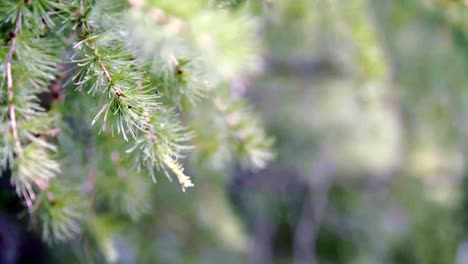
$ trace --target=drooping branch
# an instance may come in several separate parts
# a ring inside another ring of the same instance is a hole
[[[273,143],[271,139],[265,133],[261,127],[259,120],[251,110],[240,100],[215,95],[213,99],[213,108],[218,112],[220,117],[227,126],[234,137],[243,148],[246,155],[244,159],[248,166],[252,169],[263,169],[269,161],[275,156],[270,150],[270,148]]]
[[[112,50],[112,48],[104,45],[97,48],[93,40],[99,37],[91,37],[75,44],[74,48],[78,48],[84,44],[89,49],[86,51],[92,51],[93,56],[87,56],[88,63],[78,63],[80,68],[91,67],[95,77],[94,80],[102,78],[106,81],[105,89],[112,93],[116,96],[105,104],[94,118],[92,124],[94,124],[100,117],[107,118],[106,113],[112,108],[113,115],[120,114],[118,121],[117,127],[124,135],[125,140],[129,141],[125,135],[125,128],[137,127],[140,132],[135,132],[131,131],[133,138],[136,139],[137,144],[141,144],[151,150],[141,155],[147,169],[151,172],[155,167],[162,168],[170,180],[169,171],[174,173],[181,185],[183,189],[194,186],[189,176],[185,175],[183,168],[178,159],[180,156],[179,149],[187,149],[188,147],[179,146],[178,142],[183,137],[176,139],[159,140],[160,129],[164,130],[168,127],[172,128],[174,133],[180,133],[181,129],[165,125],[160,117],[160,128],[155,129],[151,122],[151,116],[161,114],[160,104],[157,100],[159,97],[159,91],[149,85],[144,84],[142,78],[145,74],[137,67],[131,67],[138,64],[135,62],[129,67],[121,68],[109,67],[116,57],[126,61],[130,56],[133,60],[133,54],[123,49],[113,49],[121,55],[109,58],[102,53],[97,52],[102,48]],[[134,71],[132,83],[126,77],[122,78],[122,70],[129,72]],[[76,83],[83,84],[93,78],[81,79]],[[98,85],[103,89],[102,82]],[[182,72],[181,68],[177,72]],[[153,180],[155,174],[152,173]],[[86,70],[82,71],[89,74]]]
[[[22,24],[22,10],[21,6],[18,10],[15,22],[15,27],[11,34],[11,42],[10,47],[7,54],[6,63],[6,77],[7,85],[8,105],[8,109],[10,121],[10,124],[16,148],[16,152],[18,156],[22,156],[22,149],[17,126],[16,118],[15,107],[13,103],[14,96],[13,85],[13,79],[12,68],[13,54],[15,54],[17,37],[21,30]]]
[[[188,176],[184,173],[184,169],[177,161],[173,159],[170,155],[166,154],[167,155],[163,155],[162,160],[165,165],[172,171],[173,171],[182,187],[182,189],[185,193],[185,189],[194,186],[189,176]],[[149,126],[148,131],[150,140],[153,145],[158,144],[158,138],[152,126]],[[150,118],[148,114],[149,113],[145,113],[145,117],[147,118],[147,122],[150,123]],[[168,180],[171,180],[170,176]]]

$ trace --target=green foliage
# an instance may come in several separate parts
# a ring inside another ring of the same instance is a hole
[[[314,243],[317,262],[346,263],[453,263],[458,255],[463,254],[460,245],[466,241],[465,227],[458,222],[467,216],[455,215],[463,204],[460,196],[466,197],[466,186],[460,185],[466,176],[466,130],[467,92],[466,27],[467,7],[465,1],[405,1],[401,2],[354,0],[350,1],[276,1],[267,17],[266,44],[272,64],[269,74],[255,82],[260,88],[254,91],[277,141],[279,161],[289,168],[294,166],[309,181],[312,191],[322,190],[320,174],[315,173],[322,156],[319,150],[325,148],[334,162],[326,167],[334,170],[332,179],[324,173],[333,186],[342,188],[346,191],[335,195],[341,200],[329,199],[327,214],[319,225],[320,233]],[[330,244],[337,247],[332,254],[324,251]],[[457,262],[467,261],[461,258]]]
[[[102,215],[114,213],[136,221],[152,207],[152,192],[158,192],[157,188],[152,188],[149,174],[155,182],[159,174],[165,174],[170,180],[175,176],[183,190],[194,185],[185,172],[182,160],[189,151],[193,149],[192,142],[197,136],[186,123],[185,118],[200,105],[209,105],[213,100],[208,95],[229,83],[236,77],[246,73],[247,58],[256,56],[253,46],[255,35],[236,21],[231,21],[231,17],[244,15],[214,8],[204,1],[188,1],[186,6],[160,1],[142,5],[137,1],[102,1],[9,0],[0,2],[0,37],[6,43],[0,51],[2,80],[0,115],[1,119],[1,170],[12,170],[11,182],[25,202],[33,225],[41,231],[43,239],[49,242],[70,240],[81,233],[90,241],[96,240],[104,252],[108,246],[91,222]],[[237,149],[231,149],[233,156],[243,159],[247,155],[252,168],[263,167],[270,158],[270,143],[253,113],[241,111],[233,129],[245,134]],[[211,56],[203,52],[207,48],[199,44],[203,38],[216,46],[210,47]],[[206,26],[221,21],[216,32]],[[238,34],[242,37],[230,38]]]
[[[260,121],[252,113],[251,109],[241,100],[232,97],[232,96],[221,93],[216,96],[213,103],[219,114],[219,115],[227,127],[230,135],[231,141],[234,141],[234,147],[238,149],[243,164],[246,168],[251,167],[257,169],[261,169],[265,167],[267,161],[272,159],[273,155],[270,150],[273,143],[272,139],[267,137],[260,128]]]
[[[465,0],[385,1],[355,0],[340,1],[204,0],[1,0],[0,7],[0,167],[6,177],[0,179],[0,208],[13,212],[48,243],[51,263],[245,263],[249,254],[277,263],[301,263],[300,245],[320,263],[454,263],[467,234],[467,175],[466,171],[468,54],[467,5]],[[248,102],[247,96],[263,111],[259,115]],[[4,233],[3,210],[0,215],[0,238]],[[276,157],[274,167],[267,164]]]
[[[41,230],[43,238],[53,238],[46,241],[50,243],[66,241],[71,238],[81,233],[81,222],[87,217],[85,207],[85,203],[80,196],[78,192],[63,184],[54,181],[47,189],[47,190],[40,193],[39,196],[30,210],[32,217],[33,226],[35,226]]]

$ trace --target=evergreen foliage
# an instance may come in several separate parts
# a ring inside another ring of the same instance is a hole
[[[468,81],[468,4],[466,0],[347,1],[303,0],[0,0],[0,166],[3,175],[0,179],[0,263],[42,262],[27,250],[40,236],[47,244],[47,263],[247,263],[249,258],[255,263],[467,263],[468,242],[468,176],[466,164]],[[246,98],[252,98],[263,115],[259,116]],[[272,134],[277,160],[268,163],[274,156]]]
[[[257,118],[243,98],[230,99],[230,85],[236,78],[253,71],[258,53],[255,37],[255,24],[240,11],[221,9],[214,3],[191,1],[175,5],[165,1],[154,1],[150,4],[143,1],[43,0],[8,0],[0,2],[0,38],[4,44],[0,51],[1,93],[0,118],[1,142],[1,170],[12,170],[11,182],[27,207],[33,226],[40,230],[45,241],[49,242],[69,240],[82,233],[85,239],[106,239],[92,232],[95,217],[116,212],[136,221],[151,208],[151,177],[154,182],[164,173],[170,180],[175,176],[184,191],[195,184],[187,174],[182,161],[188,152],[202,148],[204,143],[197,139],[199,133],[213,129],[214,133],[231,133],[233,138],[230,155],[246,161],[246,167],[253,169],[262,168],[272,158],[271,149],[272,141],[265,134]],[[219,113],[226,122],[226,128],[206,127],[194,129],[190,126],[197,123],[193,114],[203,108],[204,114]],[[227,169],[231,163],[225,162],[222,166]]]

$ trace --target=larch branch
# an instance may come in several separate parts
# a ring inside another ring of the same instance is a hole
[[[8,108],[9,116],[10,120],[10,124],[13,136],[15,142],[16,150],[18,156],[22,156],[22,149],[17,126],[15,108],[13,101],[14,97],[13,84],[12,67],[13,55],[16,49],[16,43],[18,34],[21,30],[22,22],[21,18],[22,16],[22,10],[23,9],[19,8],[16,19],[15,23],[15,27],[11,35],[11,44],[9,50],[7,54],[6,63],[6,75],[7,87],[8,103],[9,101]]]

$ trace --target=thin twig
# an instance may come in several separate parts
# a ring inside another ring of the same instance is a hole
[[[110,73],[109,72],[101,59],[99,59],[98,62],[100,66],[103,71],[109,82],[112,81],[112,77]]]
[[[98,62],[105,75],[109,82],[113,81],[112,80],[112,76],[103,62],[99,57],[96,50],[95,49],[94,55],[98,57]],[[115,94],[119,99],[121,95],[122,97],[122,91],[113,85],[112,84],[112,89]]]
[[[22,156],[23,152],[22,151],[21,143],[19,137],[16,120],[15,107],[13,103],[14,93],[13,88],[12,65],[13,55],[16,49],[16,39],[21,29],[22,24],[21,22],[22,10],[23,9],[19,8],[16,19],[15,24],[15,28],[11,35],[12,35],[11,40],[11,45],[9,50],[7,54],[6,65],[6,76],[8,95],[8,99],[9,103],[8,108],[10,120],[10,123],[16,147],[16,151],[18,156]]]

